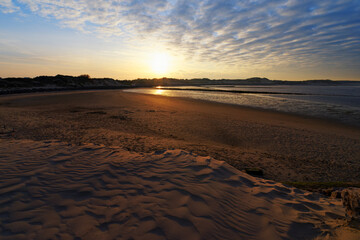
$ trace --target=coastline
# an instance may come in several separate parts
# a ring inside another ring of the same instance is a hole
[[[265,112],[283,114],[285,115],[297,117],[303,119],[308,119],[318,121],[326,122],[326,124],[330,124],[337,125],[341,127],[348,127],[356,129],[360,129],[360,125],[359,124],[355,124],[352,122],[345,122],[338,119],[332,118],[328,118],[323,116],[307,115],[302,113],[283,111],[275,109],[271,109],[255,106],[244,105],[233,103],[223,102],[204,99],[187,97],[175,96],[169,96],[158,94],[146,93],[131,91],[134,89],[124,89],[122,90],[129,93],[140,94],[158,96],[169,97],[179,99],[191,100],[208,103],[215,104],[219,104],[223,106],[227,106],[228,105],[239,108]],[[144,88],[140,87],[139,89],[155,89],[153,88]]]
[[[1,96],[0,101],[0,124],[6,128],[1,136],[16,139],[24,139],[43,140],[54,139],[77,144],[88,143],[103,144],[107,146],[118,146],[124,149],[136,152],[148,152],[167,149],[181,149],[205,156],[211,156],[218,160],[222,160],[241,170],[248,168],[261,168],[265,178],[280,181],[360,181],[357,150],[360,146],[360,129],[329,121],[290,114],[198,100],[181,98],[175,98],[123,92],[119,90],[97,91],[82,91],[15,95]]]
[[[210,100],[190,98],[191,97],[165,96],[146,93],[127,91],[129,89],[154,89],[154,87],[126,87],[108,88],[109,87],[101,88],[80,88],[48,89],[40,89],[40,91],[35,90],[35,91],[26,89],[23,91],[0,94],[0,97],[10,98],[14,97],[18,97],[23,98],[35,96],[41,96],[57,94],[74,94],[83,92],[85,93],[89,92],[114,91],[121,91],[125,93],[137,94],[142,95],[149,95],[168,98],[168,97],[178,99],[186,100],[191,101],[208,103],[223,106],[231,106],[242,109],[247,110],[253,110],[262,112],[266,112],[280,114],[286,116],[291,116],[303,119],[307,119],[315,121],[319,121],[328,124],[342,128],[348,128],[356,130],[354,131],[360,130],[360,125],[353,124],[348,122],[343,122],[337,119],[317,116],[306,115],[299,113],[282,111],[274,109],[269,109],[253,106],[249,106],[232,103],[227,103],[214,101]]]
[[[123,91],[130,92],[141,93],[166,96],[171,97],[182,97],[234,105],[251,108],[286,113],[306,117],[316,118],[352,126],[360,127],[360,110],[358,106],[360,99],[356,94],[348,89],[342,89],[345,95],[336,95],[333,88],[319,89],[317,94],[315,89],[310,88],[301,90],[293,88],[283,89],[277,89],[271,93],[262,91],[269,88],[266,86],[262,86],[260,91],[247,91],[245,87],[237,86],[242,91],[226,90],[214,88],[206,89],[202,87],[198,89],[178,88],[170,88],[164,87],[153,89],[140,88],[138,89],[128,89]]]

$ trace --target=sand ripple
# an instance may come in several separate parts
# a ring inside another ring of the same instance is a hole
[[[239,171],[227,164],[208,157],[202,157],[180,150],[157,151],[151,154],[143,154],[127,152],[118,148],[108,148],[98,145],[75,146],[56,141],[40,142],[22,140],[0,141],[0,239],[310,239],[333,234],[334,227],[341,224],[344,212],[339,201],[326,199],[316,194],[305,192],[271,181],[255,178]]]

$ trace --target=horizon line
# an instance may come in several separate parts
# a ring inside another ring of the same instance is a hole
[[[294,80],[272,79],[270,79],[266,77],[260,77],[238,78],[213,78],[203,77],[187,78],[183,78],[167,77],[165,76],[156,78],[156,77],[151,78],[141,77],[136,78],[132,79],[121,79],[110,77],[92,77],[88,74],[81,74],[76,76],[70,75],[61,74],[58,74],[54,75],[40,75],[33,77],[1,77],[0,75],[0,79],[33,79],[39,77],[56,77],[58,76],[69,77],[77,78],[81,77],[88,76],[89,79],[110,79],[118,81],[126,81],[147,80],[172,79],[175,80],[190,80],[201,79],[213,81],[227,80],[234,81],[238,80],[243,80],[260,79],[272,81],[283,81],[296,82],[317,81],[335,81],[333,82],[340,81],[360,81],[360,79],[353,80],[345,79],[336,79],[338,80],[331,79],[325,78],[327,79],[312,79]]]

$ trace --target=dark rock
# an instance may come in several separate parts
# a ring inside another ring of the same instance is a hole
[[[247,174],[257,177],[263,177],[264,175],[263,170],[262,170],[258,168],[246,168],[245,171]]]
[[[342,191],[341,194],[343,205],[345,208],[346,213],[346,217],[350,220],[354,220],[359,221],[360,219],[360,188],[347,188]]]
[[[340,190],[336,190],[331,193],[331,198],[335,198],[339,199],[343,198],[341,196],[341,192],[343,191]]]

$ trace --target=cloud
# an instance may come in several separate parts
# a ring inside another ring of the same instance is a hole
[[[19,10],[19,8],[15,6],[12,2],[12,0],[0,0],[0,11],[1,11],[5,13],[11,13]]]
[[[188,57],[206,61],[243,66],[265,66],[269,67],[280,65],[312,66],[326,62],[339,65],[349,64],[358,66],[360,62],[360,2],[356,0],[314,0],[226,0],[101,0],[59,0],[55,1],[41,0],[0,0],[0,5],[3,12],[21,11],[26,9],[43,17],[56,19],[61,25],[83,31],[108,36],[119,36],[125,38],[138,39],[137,36],[154,39],[164,42],[173,49],[184,54]]]
[[[66,27],[69,27],[88,32],[104,33],[113,35],[132,34],[135,29],[139,32],[143,31],[150,32],[160,27],[162,19],[158,17],[166,8],[169,3],[165,0],[140,0],[122,1],[90,0],[83,1],[71,0],[59,0],[55,1],[41,0],[19,0],[17,1],[32,12],[43,17],[53,18],[57,20]]]

